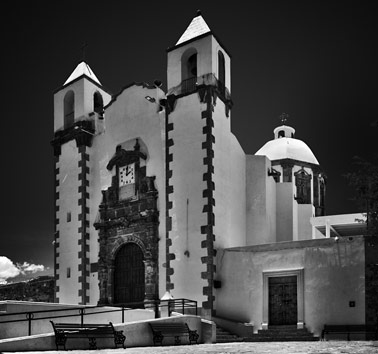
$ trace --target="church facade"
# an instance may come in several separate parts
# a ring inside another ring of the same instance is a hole
[[[115,96],[107,92],[87,63],[81,62],[63,85],[54,94],[54,138],[52,142],[55,159],[55,259],[56,302],[80,304],[129,304],[170,297],[197,300],[203,316],[210,318],[217,315],[237,321],[253,323],[256,329],[267,328],[269,324],[307,326],[316,331],[326,322],[334,322],[347,316],[352,323],[368,322],[371,290],[365,276],[368,263],[378,246],[375,241],[357,234],[336,242],[315,229],[310,220],[325,216],[325,176],[315,156],[305,143],[295,138],[295,130],[284,124],[274,130],[274,139],[268,142],[254,155],[246,155],[231,130],[231,56],[198,13],[175,45],[168,49],[167,92],[162,90],[158,81],[153,84],[131,83]],[[319,315],[319,310],[336,297],[341,306],[327,307],[327,317]]]

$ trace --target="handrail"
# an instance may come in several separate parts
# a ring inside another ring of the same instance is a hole
[[[158,317],[159,307],[168,307],[168,316],[170,317],[173,310],[181,310],[183,315],[185,313],[185,309],[195,309],[195,313],[197,316],[197,301],[181,298],[177,299],[161,300],[148,300],[144,302],[125,303],[120,306],[119,305],[87,306],[44,310],[17,312],[0,314],[0,324],[5,323],[21,322],[28,321],[28,335],[31,335],[32,321],[60,318],[73,317],[80,316],[81,325],[83,325],[85,316],[108,313],[115,312],[121,312],[123,324],[125,320],[125,311],[133,310],[137,308],[154,309],[156,318]],[[87,309],[99,309],[107,307],[116,307],[116,309],[109,309],[102,311],[98,311],[87,313],[84,311]],[[23,318],[1,321],[6,316],[18,316],[23,314],[27,318]],[[70,311],[77,311],[78,309],[79,313],[64,314],[60,315],[55,312]],[[35,314],[46,314],[52,312],[56,313],[54,315],[38,317],[35,317]],[[135,307],[136,305],[141,307]]]

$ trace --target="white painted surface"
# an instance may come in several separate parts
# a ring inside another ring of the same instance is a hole
[[[273,178],[268,176],[268,171],[271,167],[270,162],[265,156],[246,155],[246,177],[247,181],[246,190],[247,199],[246,203],[247,235],[246,245],[252,245],[276,242],[276,184]]]
[[[342,324],[360,324],[365,322],[365,312],[364,245],[363,237],[354,237],[352,241],[345,239],[341,239],[337,242],[325,239],[321,240],[299,241],[280,244],[248,247],[225,250],[219,253],[217,268],[222,281],[222,288],[217,291],[216,303],[218,316],[248,323],[254,324],[256,330],[260,328],[263,321],[263,272],[288,270],[304,268],[304,322],[309,330],[319,335],[325,323]],[[349,307],[349,301],[355,301],[357,307]]]

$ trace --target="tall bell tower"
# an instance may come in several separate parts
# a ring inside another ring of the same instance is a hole
[[[55,159],[55,259],[55,270],[56,288],[55,301],[63,303],[86,304],[98,302],[95,294],[98,289],[98,281],[90,278],[91,263],[95,264],[96,260],[91,260],[91,255],[98,255],[97,233],[90,222],[90,190],[91,178],[90,178],[92,146],[93,139],[104,131],[104,106],[109,103],[111,96],[103,87],[98,79],[87,63],[81,61],[63,85],[54,92],[54,138],[52,142]]]
[[[229,53],[210,29],[199,11],[176,44],[167,50],[168,54],[167,83],[168,81],[166,139],[166,218],[167,222],[166,233],[167,244],[166,265],[166,290],[176,298],[184,297],[197,300],[204,316],[210,317],[214,312],[216,280],[215,258],[217,247],[229,247],[245,243],[245,227],[243,203],[245,199],[244,186],[244,154],[232,133],[230,123],[232,102],[230,93],[231,75],[231,59]],[[227,209],[234,204],[234,210]]]

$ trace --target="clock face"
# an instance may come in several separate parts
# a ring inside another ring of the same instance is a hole
[[[134,184],[135,182],[135,163],[133,163],[119,168],[119,187],[128,186],[126,185]]]

